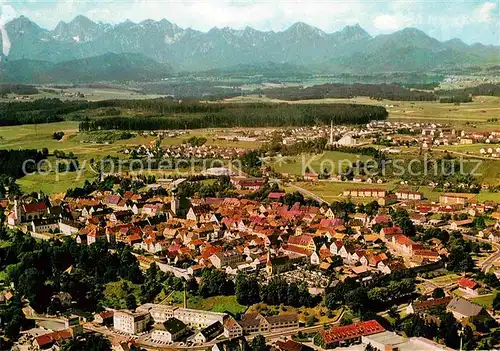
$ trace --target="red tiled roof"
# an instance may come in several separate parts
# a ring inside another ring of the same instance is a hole
[[[414,243],[411,239],[404,235],[399,235],[397,236],[396,237],[396,242],[401,245],[410,246],[411,246],[415,245],[415,241]]]
[[[391,218],[388,216],[377,216],[374,218],[374,222],[378,224],[383,223],[387,223],[391,222]]]
[[[476,288],[478,284],[474,281],[471,279],[469,279],[464,277],[457,281],[458,286],[461,287],[467,288],[474,289]]]
[[[29,204],[24,204],[24,209],[26,213],[30,213],[35,212],[44,211],[47,207],[45,203],[31,203]]]
[[[311,256],[312,255],[312,251],[310,250],[308,250],[299,246],[293,245],[288,245],[284,244],[281,246],[283,250],[301,255],[307,256]]]
[[[288,244],[302,246],[307,246],[311,243],[312,239],[312,237],[307,235],[302,235],[298,236],[290,236],[288,240]]]
[[[416,251],[414,247],[413,251],[413,255],[416,256],[421,256],[434,257],[438,257],[439,255],[436,251],[428,249],[417,249]]]
[[[332,343],[349,340],[351,339],[374,334],[379,333],[386,330],[375,320],[372,320],[339,327],[334,327],[327,330],[323,330],[320,332],[322,336],[324,341],[327,345]]]
[[[382,229],[385,236],[386,235],[399,235],[403,233],[402,229],[400,227],[396,226],[392,227],[387,227]]]

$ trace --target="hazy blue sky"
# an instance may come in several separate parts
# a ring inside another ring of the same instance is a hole
[[[239,29],[249,26],[262,30],[283,30],[295,22],[302,21],[328,32],[337,31],[345,26],[358,23],[372,35],[392,32],[405,27],[416,27],[441,40],[445,40],[457,37],[468,43],[479,42],[487,44],[500,44],[500,7],[499,0],[474,0],[464,1],[448,0],[426,1],[328,0],[304,1],[254,0],[240,1],[232,0],[178,1],[156,0],[105,0],[97,1],[75,0],[3,0],[2,13],[2,21],[6,22],[16,16],[24,15],[46,28],[53,28],[60,20],[69,21],[77,15],[82,14],[94,20],[112,23],[117,23],[128,19],[138,22],[148,18],[158,20],[164,18],[181,26],[205,31],[215,26],[220,27],[228,26]]]

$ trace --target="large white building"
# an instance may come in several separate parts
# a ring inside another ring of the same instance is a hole
[[[180,308],[173,306],[164,305],[147,303],[137,307],[136,311],[142,313],[147,313],[151,315],[155,323],[163,323],[170,318],[175,318],[192,327],[204,328],[216,322],[223,324],[227,314],[208,311],[206,311],[184,308]]]
[[[146,330],[148,324],[151,318],[149,312],[133,312],[126,310],[122,310],[118,311],[115,311],[113,317],[113,325],[114,329],[123,332],[130,334],[138,334]]]
[[[357,143],[355,139],[351,136],[350,135],[346,135],[344,136],[336,142],[337,145],[344,146],[353,146],[357,145]]]

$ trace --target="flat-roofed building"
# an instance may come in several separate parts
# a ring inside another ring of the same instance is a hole
[[[133,312],[126,310],[121,310],[119,311],[115,311],[113,317],[113,326],[115,330],[121,331],[130,334],[138,334],[146,330],[147,326],[150,321],[150,314],[146,312]]]

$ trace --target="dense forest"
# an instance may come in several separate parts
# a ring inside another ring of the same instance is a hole
[[[439,92],[440,95],[453,96],[500,96],[500,84],[494,84],[489,83],[485,84],[482,84],[474,87],[470,87],[462,89],[449,90],[445,91],[445,90]]]
[[[42,152],[35,150],[24,149],[26,150],[0,150],[0,174],[5,175],[10,177],[19,178],[25,175],[25,170],[27,174],[36,170],[36,163],[45,158],[47,154]],[[28,160],[33,160],[33,162],[27,162],[24,166],[24,162]]]
[[[66,103],[58,99],[38,99],[31,101],[24,101],[0,103],[0,126],[6,126],[28,124],[33,124],[59,122],[64,120],[62,115],[70,112],[80,110],[85,104],[81,102],[73,103]]]
[[[472,98],[473,97],[464,95],[462,96],[458,96],[444,97],[440,98],[439,102],[442,103],[467,103],[472,102]]]
[[[166,105],[162,117],[137,118],[125,117],[110,117],[93,120],[88,119],[80,123],[80,131],[89,131],[101,129],[134,130],[183,129],[191,129],[221,127],[262,127],[299,126],[321,124],[326,124],[332,121],[336,124],[363,124],[373,120],[385,119],[389,113],[382,107],[364,105],[342,104],[300,105],[278,104],[193,104],[188,106],[194,112],[204,112],[185,116],[166,116],[174,106]]]
[[[62,101],[58,99],[42,99],[26,102],[12,102],[0,104],[0,126],[54,122],[76,117],[68,115],[76,112],[100,109],[108,109],[120,115],[120,109],[139,111],[144,118],[121,117],[104,114],[104,118],[96,120],[87,119],[82,122],[80,130],[84,131],[102,129],[149,130],[164,129],[194,129],[199,128],[245,126],[252,127],[263,126],[293,126],[310,125],[333,122],[340,124],[360,124],[379,119],[385,119],[388,115],[386,110],[382,107],[365,105],[343,104],[302,105],[250,103],[246,104],[204,103],[196,101],[178,101],[167,98],[132,100],[108,100],[92,102],[86,101]]]
[[[265,94],[270,98],[291,101],[296,100],[313,99],[336,98],[353,98],[359,96],[367,96],[374,99],[384,99],[400,101],[433,101],[437,100],[437,96],[433,93],[415,90],[411,90],[403,87],[397,84],[323,84],[304,88],[302,87],[295,87],[272,89],[266,90]]]
[[[27,95],[37,94],[39,92],[37,88],[36,87],[31,85],[15,84],[0,84],[0,96],[4,96],[8,94]]]

